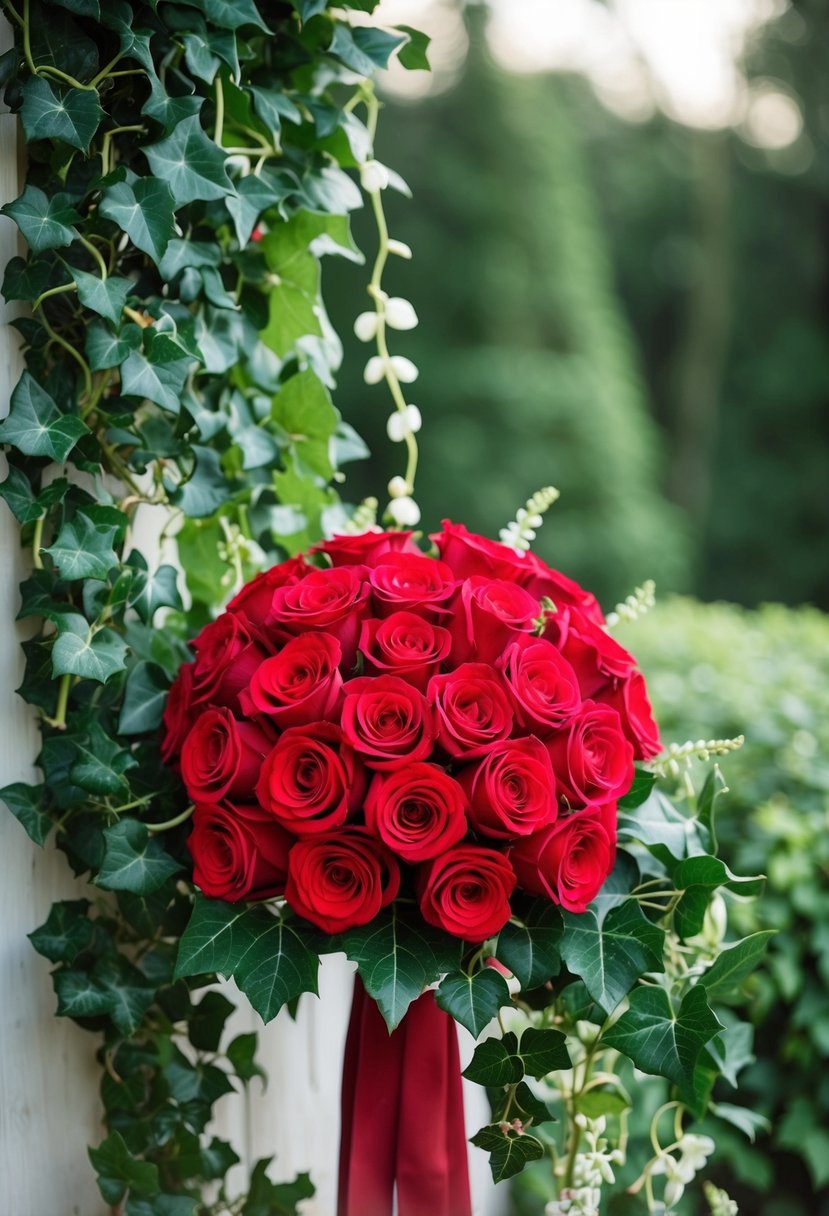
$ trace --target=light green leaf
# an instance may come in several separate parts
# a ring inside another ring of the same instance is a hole
[[[6,204],[0,211],[14,220],[33,252],[37,253],[71,244],[77,235],[74,225],[81,219],[66,194],[58,193],[48,196],[37,187],[28,183],[19,198]]]
[[[82,509],[62,526],[54,543],[44,551],[49,554],[58,570],[61,578],[67,581],[82,579],[105,579],[119,560],[113,546],[120,530],[116,524],[96,521]]]
[[[12,394],[10,413],[0,424],[0,443],[8,443],[26,455],[44,457],[62,463],[82,435],[89,434],[86,424],[77,415],[61,413],[52,397],[36,382],[29,372],[24,371]]]
[[[408,70],[430,70],[427,52],[431,39],[424,33],[407,25],[398,24],[394,28],[406,35],[408,40],[399,52],[398,59],[401,65]]]
[[[86,151],[103,117],[97,91],[93,89],[81,90],[67,87],[48,81],[42,76],[31,76],[22,87],[21,121],[28,142],[43,139],[62,141],[81,151]]]
[[[608,913],[601,928],[593,908],[578,914],[563,912],[564,930],[558,947],[569,970],[583,980],[590,995],[609,1014],[617,1007],[639,977],[647,971],[664,971],[663,956],[664,932],[644,916],[635,900],[628,900]]]
[[[127,646],[121,637],[111,629],[105,628],[94,631],[84,617],[74,613],[63,613],[57,620],[58,634],[52,649],[52,670],[55,677],[65,674],[74,675],[104,683],[114,674],[124,669],[126,665]]]
[[[510,994],[505,978],[492,968],[484,968],[471,976],[460,970],[448,973],[441,982],[436,993],[437,1004],[452,1016],[476,1038],[497,1015],[500,1008],[510,1002]]]
[[[327,480],[334,474],[330,459],[330,446],[339,421],[339,414],[333,405],[327,389],[312,371],[308,370],[291,377],[274,398],[271,411],[272,418],[287,434],[299,460],[309,468]]]
[[[95,882],[110,890],[124,890],[139,894],[151,892],[161,887],[168,877],[182,870],[182,865],[167,854],[159,840],[152,836],[145,825],[134,818],[124,817],[103,831],[105,846],[104,858]]]
[[[179,122],[168,137],[144,149],[154,175],[169,185],[177,207],[199,200],[219,199],[232,191],[233,187],[224,167],[225,155],[203,130],[198,116],[194,115]]]
[[[175,231],[174,200],[167,182],[151,177],[139,179],[131,183],[118,183],[105,189],[99,210],[101,214],[115,223],[127,234],[134,245],[145,253],[156,263],[160,262]]]
[[[768,1119],[754,1110],[725,1103],[711,1103],[710,1108],[711,1113],[717,1117],[722,1119],[738,1129],[754,1144],[758,1131],[767,1132],[771,1129],[771,1124]]]

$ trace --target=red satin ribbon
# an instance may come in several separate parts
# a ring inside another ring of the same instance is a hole
[[[397,1216],[471,1216],[462,1088],[456,1030],[453,1019],[437,1007],[432,991],[424,993],[411,1005],[397,1029],[390,1035],[374,1000],[368,996],[357,977],[345,1050],[342,1091],[342,1131],[340,1152],[338,1216],[392,1216],[396,1183]]]

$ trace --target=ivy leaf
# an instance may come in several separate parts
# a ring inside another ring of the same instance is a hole
[[[722,1119],[738,1129],[748,1138],[751,1143],[755,1142],[758,1131],[769,1132],[772,1126],[768,1118],[753,1110],[727,1103],[712,1103],[710,1107],[711,1113],[718,1118]]]
[[[216,991],[208,991],[188,1018],[188,1035],[193,1046],[200,1050],[213,1053],[218,1052],[225,1023],[235,1007],[224,995]]]
[[[308,1173],[302,1173],[290,1182],[274,1183],[266,1176],[272,1157],[257,1162],[251,1173],[248,1194],[241,1212],[241,1216],[295,1216],[300,1202],[313,1196],[315,1192]]]
[[[754,970],[765,952],[771,938],[776,935],[776,930],[764,930],[752,934],[733,945],[725,948],[717,957],[712,965],[699,980],[699,986],[704,987],[711,1000],[720,1000],[737,995],[742,984]]]
[[[705,988],[699,984],[690,989],[675,1013],[665,989],[654,987],[639,987],[630,994],[630,1007],[603,1036],[603,1043],[618,1050],[632,1061],[641,1071],[662,1076],[673,1082],[693,1102],[693,1082],[695,1068],[703,1047],[722,1029],[722,1025],[709,1007]]]
[[[2,287],[2,295],[7,301],[16,300],[34,301],[50,284],[52,268],[43,260],[25,260],[20,257],[14,257],[9,261],[5,271]]]
[[[560,964],[558,944],[562,931],[562,923],[560,911],[547,900],[534,900],[522,924],[507,923],[499,933],[497,941],[495,955],[517,978],[524,989],[534,988],[548,981],[559,972]]]
[[[471,976],[460,970],[447,974],[437,989],[436,998],[438,1006],[449,1013],[476,1038],[497,1014],[499,1009],[510,1001],[510,994],[505,978],[492,968],[484,968]]]
[[[580,914],[563,912],[564,929],[559,948],[569,970],[583,980],[590,995],[607,1014],[611,1013],[628,993],[636,980],[647,971],[664,971],[663,956],[664,932],[645,917],[635,900],[629,900],[610,911],[600,928],[595,911],[591,908]]]
[[[17,520],[23,525],[33,522],[39,518],[51,507],[62,501],[69,487],[68,479],[58,478],[45,487],[36,495],[25,473],[14,465],[9,464],[6,481],[0,484],[0,498],[4,499]],[[36,574],[44,573],[36,570]]]
[[[517,1083],[524,1075],[524,1064],[518,1053],[518,1041],[515,1033],[509,1032],[501,1038],[494,1037],[486,1039],[476,1046],[472,1059],[467,1067],[463,1072],[463,1076],[476,1083],[489,1088],[496,1088]]]
[[[203,13],[207,20],[213,24],[227,29],[236,30],[246,26],[253,26],[268,34],[273,33],[265,23],[252,0],[186,0],[187,4]]]
[[[26,455],[43,457],[62,464],[81,436],[89,433],[86,424],[76,415],[61,413],[53,398],[36,382],[29,372],[24,371],[12,394],[10,413],[0,424],[0,443],[8,443]]]
[[[45,808],[45,796],[47,791],[44,785],[31,785],[17,781],[0,789],[0,798],[5,804],[10,813],[16,818],[34,843],[43,847],[54,822]]]
[[[271,133],[278,137],[281,131],[281,124],[283,119],[295,124],[301,124],[302,120],[301,112],[295,103],[281,91],[251,85],[246,88],[252,99],[254,111]]]
[[[718,857],[699,855],[682,860],[671,873],[671,880],[675,887],[683,892],[674,911],[674,928],[683,939],[701,932],[712,891],[721,886],[746,896],[758,895],[764,886],[763,876],[745,877],[736,877]]]
[[[390,56],[395,49],[403,45],[405,36],[370,27],[350,27],[343,23],[337,23],[329,49],[329,54],[334,55],[348,67],[363,76],[372,76],[378,66],[382,68],[386,67]]]
[[[297,457],[309,468],[327,480],[333,476],[330,454],[331,441],[337,429],[339,414],[333,405],[328,391],[312,370],[306,370],[290,378],[273,400],[271,416],[288,435]]]
[[[655,786],[646,800],[635,808],[623,811],[621,806],[618,821],[619,840],[636,840],[642,843],[651,854],[672,870],[676,861],[708,852],[707,842],[708,832],[704,825],[701,830],[699,819],[687,817]]]
[[[158,264],[175,232],[175,202],[167,182],[153,177],[139,178],[132,183],[122,182],[106,188],[99,208],[101,214],[115,223],[126,233],[133,244]]]
[[[117,1029],[124,1035],[130,1035],[136,1031],[156,996],[156,983],[146,977],[120,954],[111,954],[98,959],[91,974],[94,981],[107,1000],[107,1012]]]
[[[72,273],[78,289],[78,297],[84,306],[115,324],[119,323],[128,295],[136,288],[132,280],[116,276],[108,276],[105,280],[96,275],[72,268]]]
[[[55,677],[66,674],[75,675],[105,683],[116,673],[124,669],[126,665],[127,645],[114,630],[107,628],[94,631],[84,617],[74,613],[63,613],[58,620],[58,634],[52,649],[52,670]]]
[[[158,1168],[155,1164],[138,1160],[133,1156],[119,1132],[113,1131],[99,1147],[87,1150],[90,1160],[98,1175],[98,1185],[104,1200],[112,1206],[119,1205],[128,1189],[140,1195],[155,1195],[160,1189]]]
[[[156,730],[161,723],[164,707],[169,691],[169,681],[163,669],[157,663],[141,660],[132,668],[127,677],[118,725],[118,733],[127,736],[143,734]]]
[[[195,1216],[197,1208],[197,1200],[186,1195],[161,1194],[148,1198],[140,1198],[132,1195],[128,1198],[125,1211],[125,1216]]]
[[[516,1088],[514,1100],[519,1114],[525,1124],[530,1120],[536,1125],[547,1122],[553,1122],[557,1121],[545,1103],[534,1094],[527,1083],[522,1081]]]
[[[154,402],[175,415],[179,413],[181,393],[192,361],[189,357],[178,358],[170,362],[154,362],[139,350],[131,350],[121,366],[121,378],[122,392],[127,396],[134,396]]]
[[[636,768],[633,783],[625,795],[619,799],[618,806],[620,810],[632,810],[646,801],[655,786],[656,778],[655,774],[646,770]]]
[[[63,524],[53,545],[45,549],[55,563],[61,578],[67,581],[82,579],[106,579],[110,570],[117,566],[119,560],[113,546],[120,529],[116,524],[97,522],[83,510],[79,510],[71,519]]]
[[[123,774],[138,763],[129,751],[122,748],[108,735],[96,720],[90,724],[87,739],[74,738],[78,757],[71,767],[70,776],[73,782],[83,789],[100,796],[115,795],[125,795],[130,788]]]
[[[520,1173],[529,1162],[543,1159],[545,1151],[541,1143],[535,1137],[512,1130],[502,1131],[498,1124],[493,1124],[483,1128],[470,1139],[472,1144],[490,1154],[490,1165],[493,1181],[497,1183]]]
[[[572,1065],[567,1049],[565,1035],[559,1031],[551,1028],[540,1029],[529,1027],[523,1032],[520,1043],[519,1053],[527,1075],[539,1080],[551,1072],[570,1069]]]
[[[37,187],[28,183],[19,198],[3,206],[0,212],[14,220],[28,244],[34,253],[69,245],[78,236],[74,226],[80,220],[80,216],[71,204],[67,195],[59,192],[50,197]]]
[[[187,518],[191,519],[204,518],[212,515],[227,501],[229,494],[229,487],[221,468],[220,455],[212,448],[194,444],[191,450],[195,457],[195,463],[193,471],[187,480],[174,487],[168,486],[170,502],[181,508]]]
[[[265,1082],[267,1073],[255,1062],[255,1055],[257,1048],[257,1032],[249,1032],[238,1035],[228,1044],[225,1054],[237,1077],[244,1082],[251,1080],[254,1076],[258,1076]]]
[[[164,849],[160,842],[150,834],[145,824],[133,818],[124,817],[103,831],[104,845],[104,856],[96,881],[99,885],[112,890],[125,890],[137,894],[142,894],[155,891],[172,875],[181,871],[182,865],[171,857]]]
[[[168,137],[143,149],[155,176],[168,184],[176,206],[182,206],[197,200],[207,201],[222,198],[234,189],[224,167],[225,155],[205,133],[196,114],[179,122]]]
[[[81,151],[86,152],[103,116],[97,90],[68,88],[48,81],[42,76],[31,76],[22,87],[21,119],[28,143],[39,139],[60,140]]]
[[[398,55],[398,59],[401,65],[408,70],[430,70],[427,52],[431,39],[424,33],[407,25],[398,24],[394,28],[407,36],[407,41],[401,48]]]
[[[398,1025],[409,1006],[429,984],[458,963],[461,947],[460,942],[420,922],[405,920],[393,906],[369,924],[349,930],[338,939],[339,946],[352,961],[356,962],[361,979],[368,993],[376,1002],[391,1032]]]
[[[98,985],[90,972],[77,969],[61,969],[52,973],[52,980],[57,999],[57,1015],[79,1020],[107,1016],[110,1008],[110,995]]]
[[[52,905],[46,921],[27,936],[35,950],[53,963],[72,963],[78,955],[89,948],[93,940],[94,926],[88,915],[91,904],[87,899],[59,901]]]
[[[92,372],[118,366],[123,363],[130,353],[141,346],[142,339],[140,327],[132,322],[122,327],[118,334],[114,334],[105,326],[98,324],[89,325],[86,336],[86,353]]]

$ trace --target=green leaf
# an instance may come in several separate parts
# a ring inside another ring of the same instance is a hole
[[[522,1081],[516,1087],[514,1098],[514,1109],[525,1125],[530,1121],[536,1125],[547,1122],[557,1121],[545,1103],[535,1095],[527,1083]]]
[[[708,852],[708,830],[696,819],[687,817],[655,786],[644,802],[630,810],[620,810],[618,820],[619,841],[638,840],[656,857],[671,870],[675,862],[684,858]]]
[[[449,1013],[476,1038],[497,1014],[501,1007],[510,1002],[510,993],[505,978],[492,968],[484,968],[472,975],[460,970],[447,974],[441,982],[435,995],[438,1006]]]
[[[181,508],[188,519],[204,518],[213,515],[227,500],[230,494],[228,483],[222,471],[219,454],[212,448],[194,444],[191,449],[195,459],[194,469],[189,478],[174,488],[168,487],[170,502]],[[215,600],[215,587],[213,596]]]
[[[101,214],[115,223],[128,235],[133,244],[156,263],[160,262],[175,231],[175,202],[167,182],[153,177],[139,179],[131,183],[121,182],[105,189],[99,209]]]
[[[49,287],[52,275],[52,269],[44,259],[26,260],[20,257],[13,257],[6,266],[2,287],[2,295],[7,301],[20,300],[32,302]]]
[[[64,613],[58,619],[58,634],[52,649],[52,670],[55,677],[65,674],[70,674],[105,683],[116,673],[124,669],[126,665],[127,645],[113,629],[105,628],[94,631],[84,617],[74,613]]]
[[[375,1000],[390,1030],[398,1025],[412,1001],[444,972],[457,965],[461,950],[461,942],[415,919],[407,921],[393,905],[369,924],[349,930],[338,939],[339,946],[351,960],[357,963],[358,971],[368,994]]]
[[[737,1106],[727,1103],[712,1103],[709,1108],[712,1114],[737,1128],[754,1144],[758,1131],[767,1132],[771,1130],[771,1124],[768,1118],[751,1109]]]
[[[254,1076],[259,1076],[262,1080],[266,1080],[266,1073],[255,1061],[258,1037],[255,1031],[238,1035],[228,1045],[225,1054],[237,1077],[244,1082],[251,1080]]]
[[[314,1188],[307,1173],[299,1174],[292,1182],[276,1183],[271,1182],[266,1172],[272,1158],[259,1160],[252,1170],[248,1192],[241,1216],[297,1216],[299,1202],[313,1196]]]
[[[266,33],[271,33],[252,0],[186,0],[187,5],[195,8],[202,12],[208,21],[215,25],[228,29],[235,30],[248,26],[253,26]]]
[[[146,826],[135,818],[124,817],[103,831],[105,849],[102,863],[96,881],[99,885],[112,890],[124,890],[139,894],[151,892],[161,887],[168,877],[181,871],[182,865],[167,854],[160,842],[150,834]]]
[[[334,407],[327,389],[312,371],[306,370],[290,378],[273,400],[271,416],[288,435],[298,458],[309,468],[327,480],[333,476],[330,454],[331,443],[339,421],[339,413]]]
[[[91,904],[87,899],[59,901],[52,905],[46,921],[27,936],[37,952],[54,963],[70,963],[91,945],[94,934],[94,926],[88,915]]]
[[[120,747],[104,730],[99,722],[93,720],[90,724],[87,738],[73,737],[77,751],[77,757],[70,770],[70,779],[81,788],[99,796],[115,795],[126,796],[130,787],[123,774],[138,763],[130,752]]]
[[[128,1198],[125,1211],[125,1216],[195,1216],[197,1209],[197,1199],[184,1195],[161,1194],[148,1198],[132,1196]]]
[[[92,371],[102,370],[120,365],[132,351],[140,348],[142,340],[140,327],[133,323],[127,323],[116,336],[105,325],[93,324],[88,327],[86,335],[86,354]]]
[[[705,989],[710,999],[714,1001],[736,997],[744,981],[752,974],[767,948],[770,939],[776,935],[776,930],[766,930],[757,932],[726,948],[719,954],[712,965],[699,980],[699,985]]]
[[[551,979],[560,969],[560,959],[558,945],[562,930],[562,921],[560,911],[547,900],[535,900],[524,918],[523,925],[509,921],[500,932],[497,941],[495,955],[519,980],[523,989],[535,988]]]
[[[156,996],[156,983],[144,975],[120,954],[112,954],[98,959],[92,972],[92,978],[107,1000],[107,1012],[117,1029],[124,1035],[130,1035],[136,1031]],[[57,988],[58,972],[55,978]]]
[[[97,522],[83,510],[79,510],[71,519],[63,524],[54,543],[44,551],[50,555],[62,579],[69,581],[88,578],[105,580],[112,569],[118,565],[119,558],[113,547],[119,531],[118,525]]]
[[[711,891],[721,886],[745,896],[756,896],[762,891],[765,880],[763,876],[742,877],[734,875],[726,865],[717,857],[705,855],[699,855],[682,860],[672,872],[671,878],[676,888],[682,890],[699,885]]]
[[[519,1051],[527,1075],[540,1079],[551,1072],[570,1069],[572,1065],[566,1046],[566,1036],[559,1031],[551,1028],[540,1029],[529,1027],[522,1034]]]
[[[401,65],[408,70],[430,70],[427,52],[431,39],[424,33],[407,25],[398,24],[394,28],[407,36],[407,42],[401,48],[398,54],[398,59]]]
[[[350,27],[343,23],[337,23],[328,53],[336,56],[343,63],[361,75],[371,77],[378,66],[382,68],[386,67],[390,56],[394,50],[405,43],[404,36],[389,33],[381,29],[368,27]]]
[[[30,785],[16,781],[0,789],[0,798],[10,812],[20,823],[34,843],[43,846],[53,825],[53,820],[45,809],[45,796],[47,792],[45,785]]]
[[[655,786],[656,778],[655,774],[646,770],[636,768],[633,782],[628,792],[618,801],[618,809],[623,810],[633,810],[647,800]]]
[[[542,1145],[535,1137],[510,1130],[504,1133],[496,1123],[482,1129],[470,1138],[472,1144],[490,1154],[490,1165],[493,1181],[497,1183],[520,1173],[528,1163],[541,1159],[546,1155]]]
[[[103,280],[97,275],[72,268],[72,274],[78,288],[78,297],[84,306],[115,324],[119,323],[128,295],[136,289],[132,280],[112,275]]]
[[[154,402],[171,413],[179,414],[182,390],[193,359],[182,357],[166,363],[155,363],[139,350],[131,350],[121,366],[121,378],[122,392],[127,396],[134,396]]]
[[[627,1097],[617,1090],[607,1090],[598,1088],[581,1093],[576,1100],[576,1105],[579,1112],[591,1119],[597,1119],[603,1116],[618,1116],[631,1108],[631,1102]]]
[[[142,734],[154,731],[159,727],[169,690],[169,681],[163,669],[157,663],[141,660],[128,673],[118,725],[118,733],[127,736]]]
[[[53,972],[52,976],[53,984],[57,998],[57,1015],[77,1019],[86,1019],[107,1016],[110,1010],[110,999],[108,994],[98,985],[90,972],[82,970],[62,969]]]
[[[22,88],[21,118],[27,141],[31,142],[39,139],[60,140],[81,151],[86,151],[104,115],[95,89],[81,90],[67,87],[48,81],[42,76],[33,76],[28,79]]]
[[[615,1009],[641,975],[648,971],[664,971],[663,956],[664,932],[645,917],[634,899],[610,910],[601,928],[593,908],[578,914],[563,912],[564,928],[559,947],[569,970],[583,980],[590,995],[609,1014]]]
[[[295,124],[301,124],[302,120],[301,112],[294,102],[281,91],[276,89],[270,89],[249,85],[246,90],[251,96],[253,103],[253,108],[259,118],[273,135],[279,136],[283,119]]]
[[[521,1080],[524,1074],[524,1065],[518,1053],[518,1041],[515,1033],[509,1032],[501,1038],[494,1037],[486,1039],[476,1046],[471,1062],[463,1072],[463,1076],[476,1083],[489,1088],[495,1088],[516,1083]]]
[[[89,434],[86,424],[76,415],[61,413],[53,398],[36,382],[29,372],[24,371],[12,394],[10,413],[0,424],[0,443],[8,443],[26,455],[42,457],[62,463],[82,435]]]
[[[829,1130],[816,1121],[814,1100],[804,1095],[794,1097],[776,1131],[775,1141],[777,1146],[794,1152],[805,1161],[810,1173],[815,1190],[820,1190],[829,1183]]]
[[[166,138],[145,148],[146,157],[155,176],[168,184],[177,208],[200,199],[206,201],[222,198],[234,189],[224,167],[225,155],[203,130],[198,115],[181,120]]]
[[[154,1164],[137,1160],[130,1152],[121,1135],[114,1130],[100,1146],[87,1150],[90,1160],[98,1175],[98,1184],[105,1201],[113,1206],[119,1204],[128,1190],[141,1195],[155,1195],[160,1189],[158,1167]]]
[[[77,235],[74,225],[81,220],[66,194],[58,193],[48,196],[36,186],[28,184],[19,198],[0,208],[3,214],[13,219],[33,252],[37,253],[71,244]]]
[[[218,1052],[225,1023],[235,1007],[223,994],[209,990],[193,1010],[188,1019],[188,1035],[193,1046],[199,1050],[213,1053]]]
[[[25,473],[14,465],[9,464],[6,481],[0,484],[0,498],[4,499],[20,524],[32,523],[42,516],[51,507],[62,501],[69,487],[68,479],[59,478],[47,485],[36,495]],[[41,570],[34,574],[43,574]]]
[[[641,1071],[662,1076],[676,1084],[683,1095],[693,1097],[694,1071],[702,1049],[722,1027],[719,1021],[709,1007],[704,986],[698,985],[688,991],[675,1013],[665,989],[654,987],[639,987],[630,994],[630,1006],[614,1025],[604,1033],[602,1041],[605,1046],[615,1048],[630,1059]]]

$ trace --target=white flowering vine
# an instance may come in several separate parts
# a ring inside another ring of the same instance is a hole
[[[529,550],[532,541],[536,538],[537,530],[543,522],[543,515],[560,498],[560,493],[555,487],[549,486],[537,491],[516,514],[515,519],[498,532],[501,542],[520,553]]]

